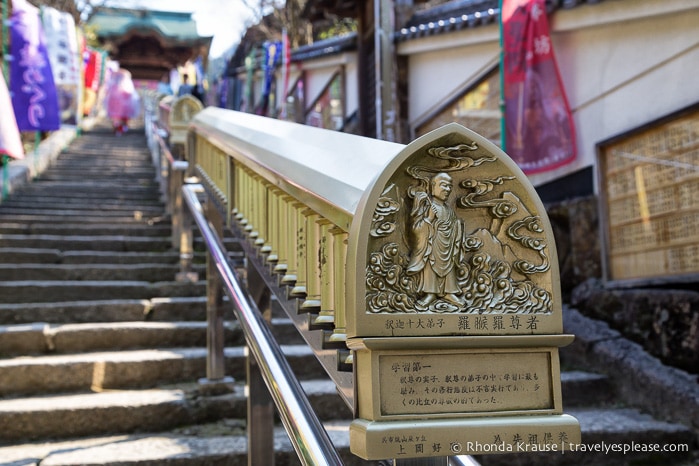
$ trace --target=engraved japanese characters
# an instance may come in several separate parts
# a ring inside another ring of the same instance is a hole
[[[539,209],[530,200],[530,192],[522,186],[521,177],[490,150],[486,150],[477,142],[452,137],[435,141],[409,157],[387,182],[374,208],[367,253],[366,280],[366,308],[368,313],[381,314],[419,313],[462,314],[549,314],[553,312],[551,285],[551,238],[547,238]]]

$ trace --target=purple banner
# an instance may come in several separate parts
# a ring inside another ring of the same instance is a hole
[[[43,30],[41,24],[38,9],[24,0],[13,0],[13,9],[10,28],[11,45],[10,52],[13,58],[10,64],[10,87],[12,95],[12,102],[18,125],[19,131],[45,131],[56,130],[60,128],[60,118],[58,100],[55,84],[48,57]]]

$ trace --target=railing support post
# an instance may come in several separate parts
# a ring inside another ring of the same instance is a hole
[[[193,271],[193,259],[194,255],[193,244],[193,219],[190,210],[184,206],[182,189],[180,188],[177,196],[175,217],[177,218],[178,227],[176,228],[174,224],[175,221],[173,217],[173,240],[172,238],[173,246],[179,249],[179,258],[180,270],[176,275],[176,281],[183,282],[194,282],[198,281],[199,277],[198,273]],[[177,235],[177,240],[174,239]]]
[[[223,299],[224,293],[222,281],[215,262],[209,250],[207,256],[207,360],[206,379],[198,382],[209,393],[219,393],[232,391],[233,377],[225,377],[225,363],[224,350],[225,346],[224,323],[224,312]],[[211,200],[207,197],[206,212],[211,226],[219,238],[223,238],[223,220],[216,207]]]
[[[259,365],[246,345],[246,369],[248,393],[247,415],[248,461],[248,466],[265,465],[274,466],[274,402],[265,382]],[[251,299],[255,302],[263,319],[267,324],[271,324],[271,317],[272,313],[269,290],[255,268],[248,260],[247,273],[247,284]]]
[[[179,249],[183,237],[183,230],[184,226],[183,211],[182,188],[185,182],[185,173],[188,168],[188,163],[184,161],[173,161],[170,166],[170,174],[168,178],[169,184],[169,190],[168,201],[171,217],[172,234],[171,239],[173,249]]]

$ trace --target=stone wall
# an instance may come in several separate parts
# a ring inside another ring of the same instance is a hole
[[[561,277],[561,286],[564,298],[567,302],[574,288],[590,278],[602,278],[600,235],[598,217],[598,206],[596,197],[589,197],[569,200],[556,204],[548,205],[547,210],[556,241]]]
[[[640,344],[650,353],[665,363],[695,374],[699,373],[699,292],[680,289],[653,289],[649,288],[627,289],[606,289],[600,280],[591,279],[574,289],[570,303],[586,316],[605,321],[613,328],[617,329],[627,338]]]
[[[604,321],[629,339],[643,346],[645,350],[667,364],[694,373],[699,373],[699,292],[693,291],[697,285],[687,284],[673,288],[667,286],[618,289],[607,288],[602,280],[601,249],[597,197],[590,197],[570,200],[546,206],[556,239],[561,275],[561,285],[564,301],[578,309],[583,315]]]

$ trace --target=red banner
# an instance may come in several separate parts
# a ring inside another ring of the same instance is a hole
[[[503,40],[504,88],[506,141],[506,151],[525,173],[537,173],[557,168],[576,159],[576,149],[574,125],[556,63],[549,33],[549,26],[545,8],[545,0],[503,0],[501,15]]]

